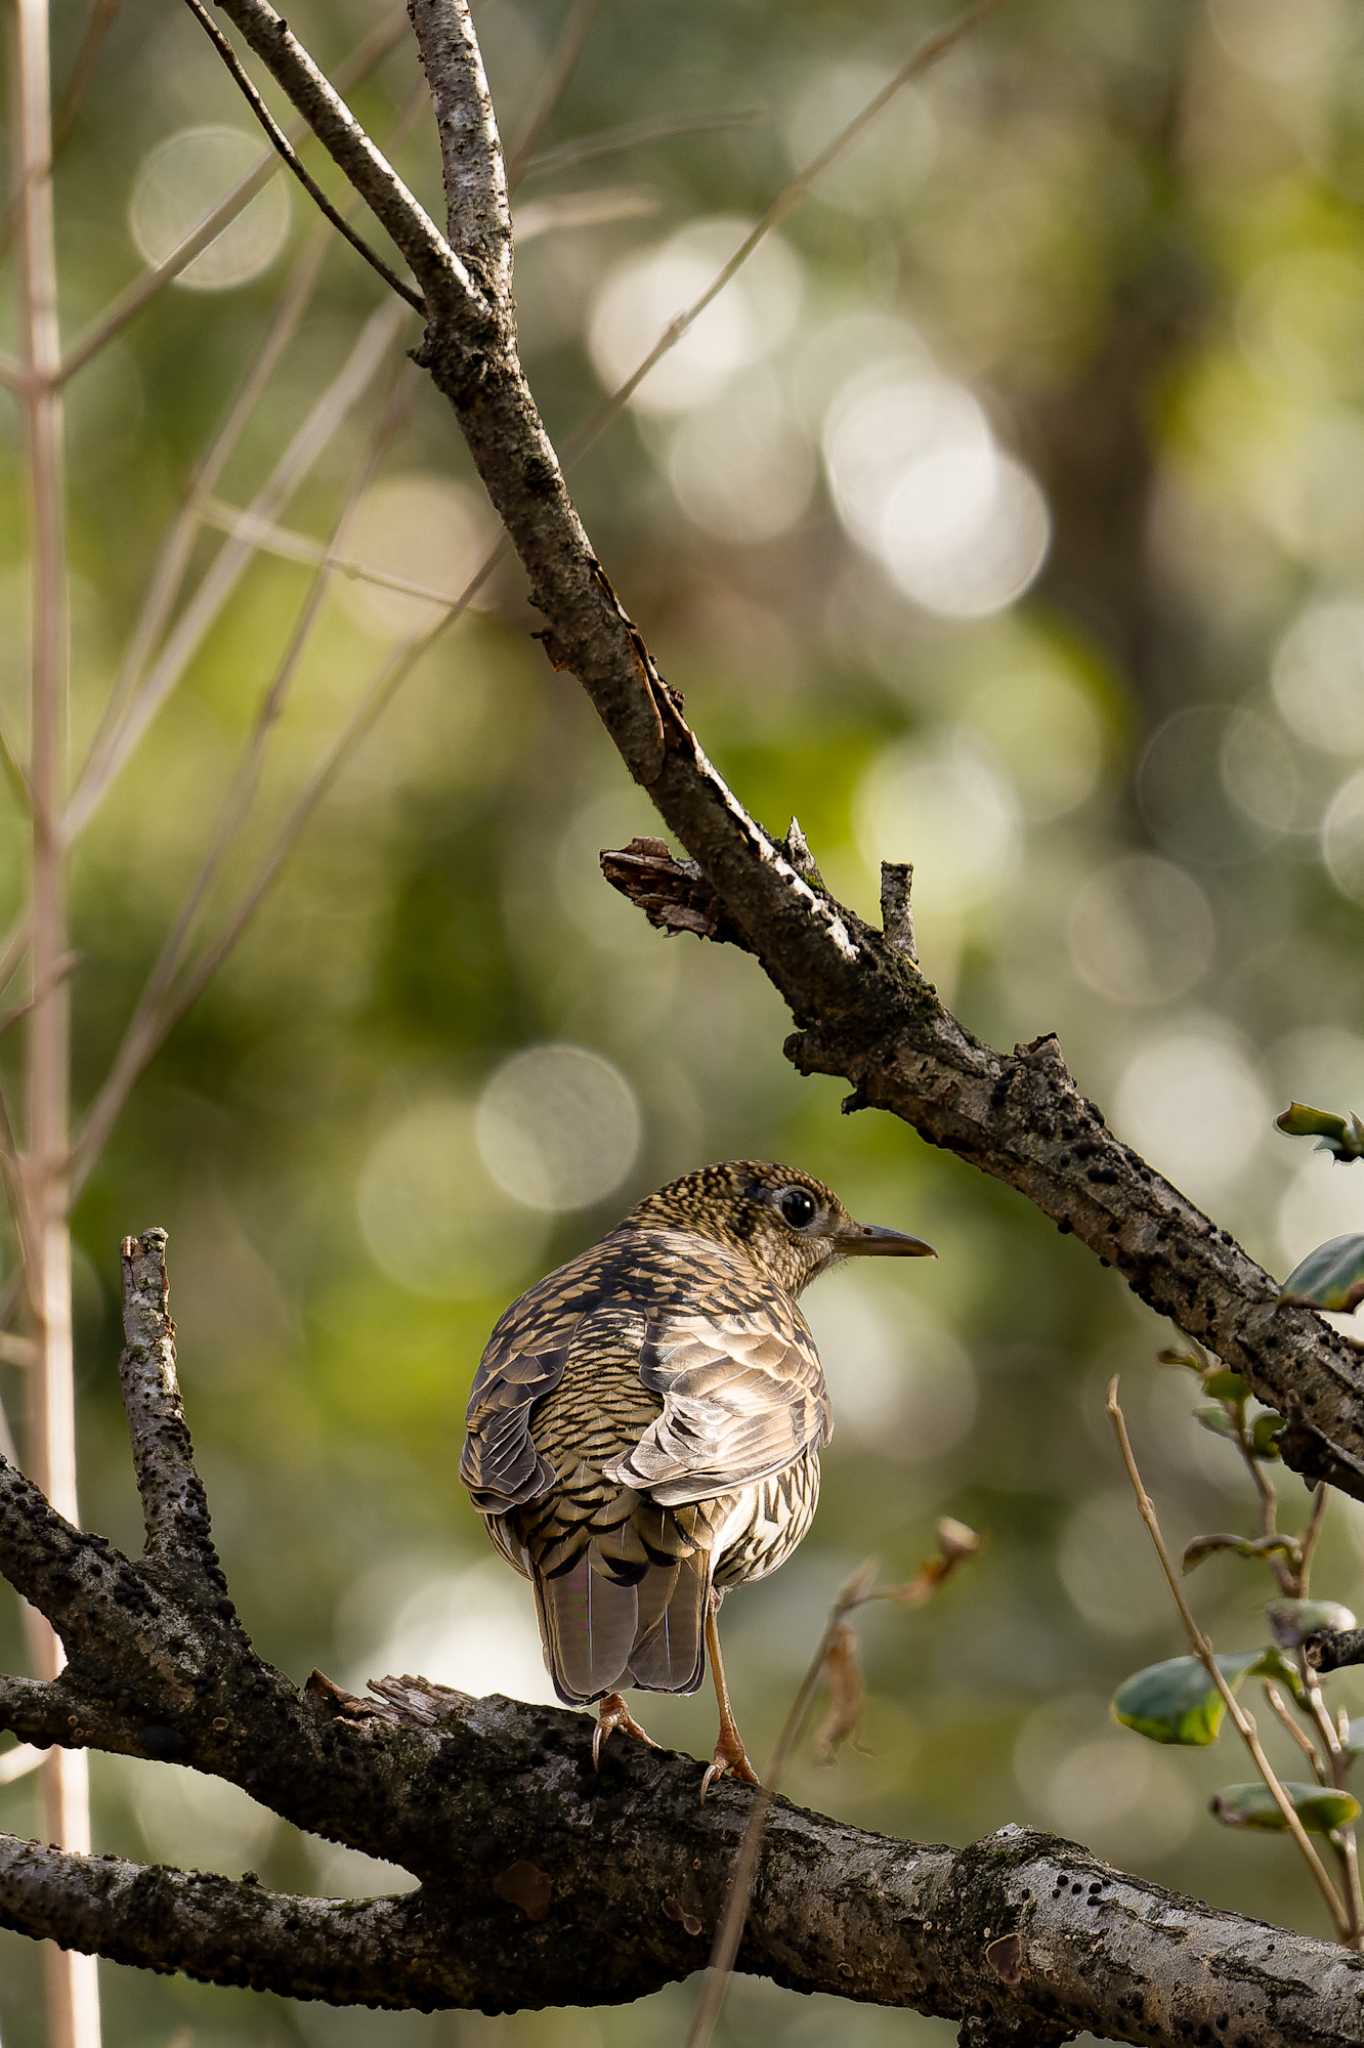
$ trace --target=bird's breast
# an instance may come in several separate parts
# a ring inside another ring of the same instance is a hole
[[[818,1449],[812,1446],[782,1470],[738,1490],[714,1537],[715,1581],[721,1588],[751,1583],[768,1575],[782,1565],[808,1533],[818,1504],[820,1475]]]

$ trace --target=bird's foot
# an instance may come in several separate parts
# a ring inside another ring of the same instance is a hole
[[[721,1727],[715,1746],[712,1760],[703,1777],[699,1801],[704,1804],[712,1784],[725,1775],[732,1775],[742,1781],[755,1787],[760,1786],[761,1780],[748,1757],[737,1727],[730,1723]]]
[[[619,1730],[651,1747],[659,1747],[631,1714],[622,1695],[613,1692],[602,1699],[598,1707],[598,1717],[593,1736],[592,1755],[594,1769],[600,1769],[601,1754],[605,1743],[613,1733]]]

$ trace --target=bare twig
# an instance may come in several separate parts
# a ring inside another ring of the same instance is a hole
[[[577,68],[589,35],[600,10],[600,0],[572,0],[560,37],[559,44],[540,91],[508,155],[506,176],[509,190],[514,189],[533,163],[535,151]]]
[[[1212,1647],[1193,1615],[1162,1534],[1155,1507],[1143,1483],[1118,1399],[1116,1375],[1109,1384],[1106,1406],[1134,1496],[1191,1647],[1221,1697],[1227,1713],[1250,1754],[1322,1896],[1342,1942],[1349,1936],[1349,1913],[1261,1744],[1252,1718],[1245,1713],[1217,1663]]]
[[[627,378],[615,389],[589,426],[593,437],[621,410],[652,370],[683,337],[744,266],[764,239],[804,202],[814,185],[860,138],[886,108],[908,85],[919,79],[1005,1],[983,0],[923,43],[845,125],[780,191],[704,291],[670,322],[658,340]]]
[[[27,1225],[27,1270],[39,1359],[27,1377],[30,1466],[48,1497],[74,1520],[77,1502],[67,1157],[69,1142],[69,991],[59,967],[68,952],[66,850],[60,822],[65,791],[68,608],[63,401],[56,379],[61,359],[52,178],[49,0],[18,0],[16,166],[19,199],[20,307],[31,506],[31,917],[34,1002],[27,1021],[27,1139],[20,1210]],[[46,1957],[50,2048],[98,2048],[101,2024],[94,1962],[53,1948]],[[63,1751],[54,1753],[43,1770],[44,1813],[49,1836],[62,1848],[86,1854],[91,1846],[87,1760]],[[66,1660],[56,1632],[44,1628],[37,1637],[39,1677],[56,1678]]]
[[[67,829],[72,835],[86,826],[150,723],[196,653],[252,559],[253,549],[243,538],[226,540],[154,661],[140,681],[117,725],[107,730],[102,748],[88,759],[69,806]],[[403,308],[388,300],[369,317],[337,376],[320,394],[248,510],[254,515],[271,519],[307,475],[347,415],[369,389],[407,316]]]
[[[118,10],[119,0],[93,0],[81,41],[52,123],[52,164],[56,162],[74,129],[81,103],[95,68],[100,49]],[[0,258],[6,253],[17,226],[22,194],[15,192],[0,227]]]
[[[234,221],[257,194],[283,168],[280,156],[267,149],[254,167],[168,256],[133,280],[72,344],[58,372],[63,382],[70,379],[93,358]],[[406,34],[405,12],[399,7],[378,23],[337,74],[337,87],[344,92],[359,83]],[[309,123],[301,121],[282,132],[292,148],[309,132]]]
[[[200,525],[200,498],[215,489],[282,357],[295,336],[315,292],[329,245],[326,229],[320,226],[290,276],[269,328],[218,431],[193,474],[187,494],[163,542],[113,688],[92,739],[67,811],[67,836],[77,837],[96,806],[86,787],[166,627],[182,587]]]
[[[165,1231],[154,1228],[122,1243],[124,1348],[120,1363],[120,1378],[146,1535],[145,1557],[170,1579],[180,1581],[201,1595],[207,1587],[226,1593],[226,1583],[213,1542],[207,1500],[195,1464],[178,1383],[174,1327],[169,1310]]]
[[[332,204],[302,162],[284,130],[277,123],[239,61],[229,39],[220,31],[202,0],[184,0],[208,38],[275,151],[328,222],[373,270],[420,315],[426,311],[420,294],[399,276]]]
[[[2,726],[0,726],[0,771],[8,781],[21,808],[31,813],[32,807],[32,796],[26,773]]]
[[[196,918],[255,799],[269,744],[329,584],[331,554],[397,429],[404,402],[400,398],[386,406],[360,465],[356,468],[337,519],[330,547],[325,548],[274,675],[265,689],[243,756],[225,797],[204,858],[138,1000],[108,1074],[91,1107],[76,1144],[72,1164],[73,1187],[80,1189],[136,1082],[181,1011],[172,990]]]
[[[335,541],[329,544],[252,514],[245,509],[211,496],[199,505],[199,516],[204,524],[247,541],[255,550],[303,565],[325,567],[343,577],[453,610],[460,601],[458,595],[384,570],[336,550]]]
[[[432,100],[441,149],[443,179],[449,224],[469,265],[492,304],[503,311],[509,303],[513,254],[508,187],[490,91],[466,0],[409,0],[409,10]]]
[[[669,116],[626,124],[537,152],[524,166],[524,176],[529,179],[556,175],[590,162],[619,155],[656,142],[755,127],[770,118],[768,108],[757,106],[719,113],[701,113],[690,116]]]
[[[1329,1488],[1323,1482],[1314,1489],[1308,1522],[1299,1541],[1298,1597],[1308,1597],[1312,1564],[1321,1533],[1329,1498]]]
[[[420,204],[359,124],[338,89],[325,75],[268,0],[218,0],[221,9],[235,25],[405,257],[429,304],[468,300],[474,292],[469,274]]]

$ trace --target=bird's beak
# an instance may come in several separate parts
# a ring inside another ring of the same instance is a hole
[[[867,1256],[937,1257],[936,1249],[921,1239],[889,1228],[855,1224],[834,1236],[837,1249],[843,1256]]]

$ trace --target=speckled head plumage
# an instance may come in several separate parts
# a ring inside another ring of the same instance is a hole
[[[891,1230],[857,1223],[831,1188],[802,1170],[771,1162],[743,1160],[713,1163],[692,1171],[646,1197],[625,1217],[623,1227],[651,1231],[687,1231],[745,1253],[768,1279],[794,1297],[841,1258],[866,1254],[932,1255],[932,1248],[919,1239]]]

